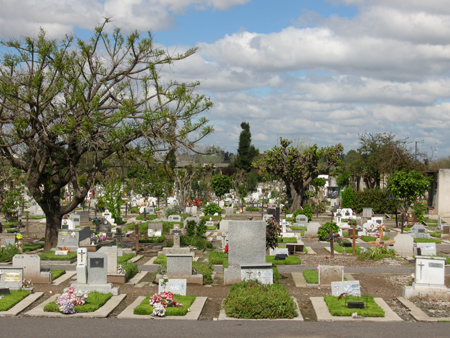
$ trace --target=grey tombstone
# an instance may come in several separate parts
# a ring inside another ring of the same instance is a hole
[[[97,252],[105,253],[107,257],[107,274],[109,275],[113,275],[117,274],[118,268],[117,260],[118,254],[118,247],[116,246],[110,246],[112,247],[106,246],[102,246]]]
[[[0,268],[0,288],[8,288],[11,290],[18,290],[22,288],[23,274],[23,269],[21,268],[9,267],[3,266],[1,267]]]
[[[351,296],[361,296],[360,283],[360,282],[356,280],[357,281],[345,281],[331,282],[332,296],[338,297],[344,294]]]
[[[411,235],[415,238],[430,238],[430,236],[428,233],[427,229],[421,224],[415,224],[411,229]]]
[[[181,222],[182,220],[181,216],[179,215],[171,215],[168,217],[168,221],[171,222]]]
[[[87,240],[89,240],[90,236],[90,227],[83,227],[85,228],[80,228],[72,230],[66,230],[62,229],[58,231],[58,238],[57,247],[64,247],[64,246],[73,251],[76,251],[80,245],[80,242]]]
[[[319,285],[331,285],[331,282],[339,281],[343,281],[344,273],[344,267],[342,266],[333,266],[319,265]]]
[[[363,214],[362,216],[366,218],[371,218],[373,214],[373,209],[371,208],[363,208]]]
[[[192,260],[193,260],[191,255],[179,254],[167,254],[167,275],[169,278],[180,277],[186,277],[192,275]]]
[[[413,255],[414,240],[412,236],[408,234],[399,234],[394,237],[395,242],[394,245],[394,250],[395,250],[397,254],[408,257]]]
[[[223,234],[224,232],[228,232],[229,226],[229,220],[221,220],[219,224],[219,229],[222,233]]]
[[[318,235],[318,230],[321,225],[320,223],[316,222],[311,222],[307,224],[307,230],[305,234],[306,237],[317,237]]]
[[[158,237],[162,236],[163,227],[163,223],[161,222],[152,222],[148,223],[148,237]]]
[[[309,221],[308,222],[308,217],[305,215],[301,214],[296,216],[296,222],[299,226],[303,226],[307,225]]]
[[[226,215],[233,215],[234,211],[234,208],[232,207],[226,207],[225,209]]]
[[[8,233],[4,232],[6,233],[0,233],[0,246],[15,245],[16,235],[17,234],[12,233]]]
[[[89,215],[89,211],[83,211],[79,210],[75,212],[77,213],[75,214],[79,215],[80,219],[80,223],[85,223],[90,222]]]
[[[96,227],[96,232],[97,234],[104,233],[111,234],[112,229],[112,225],[109,219],[102,217],[100,217],[100,221]]]
[[[436,243],[417,243],[417,248],[420,249],[420,254],[418,249],[418,254],[421,256],[435,256],[436,254]]]
[[[181,230],[175,230],[172,232],[173,236],[173,248],[180,248],[180,242]]]
[[[107,284],[107,271],[108,259],[106,254],[101,252],[90,252],[87,258],[87,284]]]
[[[12,266],[16,268],[23,268],[23,278],[30,279],[33,283],[40,284],[52,284],[52,275],[50,271],[42,271],[40,262],[41,262],[39,255],[35,254],[16,254],[12,260]]]
[[[171,292],[171,293],[185,296],[186,294],[187,284],[187,280],[185,279],[178,279],[173,278],[169,279],[160,279],[159,282],[158,293],[160,294],[163,292]]]

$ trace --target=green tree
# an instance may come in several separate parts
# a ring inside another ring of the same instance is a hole
[[[220,174],[212,177],[210,183],[211,181],[211,187],[216,196],[220,199],[224,194],[228,192],[232,185],[232,183],[229,177],[225,175],[220,175]]]
[[[17,221],[19,208],[22,201],[23,186],[21,174],[20,170],[12,168],[8,163],[5,163],[4,159],[0,159],[0,209],[4,216],[7,221]]]
[[[102,25],[96,28],[92,37],[88,42],[67,36],[63,41],[50,40],[42,29],[36,38],[28,37],[21,41],[14,40],[2,41],[3,50],[0,71],[0,153],[12,166],[26,173],[25,185],[46,214],[45,251],[57,245],[57,231],[60,227],[62,217],[83,202],[103,162],[113,154],[143,154],[166,153],[181,146],[191,148],[212,131],[206,119],[198,115],[209,109],[212,104],[208,98],[194,93],[199,82],[192,83],[164,82],[160,76],[162,67],[169,66],[194,54],[196,49],[190,49],[181,54],[171,55],[164,49],[153,44],[152,36],[141,37],[136,31],[125,37],[118,28],[108,35],[106,27],[110,20],[106,19]],[[60,191],[69,183],[73,188],[73,198],[67,206],[60,203]]]
[[[280,138],[281,146],[276,146],[263,154],[263,158],[254,165],[264,174],[272,174],[285,183],[287,196],[291,212],[301,208],[302,203],[305,193],[313,179],[329,171],[339,163],[339,157],[343,149],[341,143],[335,146],[319,148],[316,144],[302,151],[290,145],[293,142]]]
[[[241,125],[242,130],[240,134],[238,147],[237,154],[234,164],[236,168],[242,169],[249,173],[252,167],[252,163],[255,157],[259,154],[259,150],[254,147],[251,143],[251,138],[250,125],[246,122],[242,122]]]
[[[113,171],[109,171],[105,176],[103,181],[104,189],[104,193],[105,205],[107,209],[111,214],[111,216],[117,224],[120,220],[121,210],[121,206],[124,202],[122,197],[124,193],[122,180],[117,173]]]
[[[421,196],[423,196],[428,189],[430,185],[429,179],[419,172],[415,170],[408,171],[404,170],[401,170],[396,172],[389,176],[388,180],[388,184],[387,191],[403,201],[404,211],[407,212],[409,207],[413,202]]]

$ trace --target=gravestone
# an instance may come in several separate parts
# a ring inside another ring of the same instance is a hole
[[[208,221],[204,224],[209,227],[214,227],[215,225],[214,221]]]
[[[189,247],[181,247],[180,244],[180,237],[183,231],[179,230],[172,230],[173,240],[173,247],[164,247],[162,253],[166,255],[171,254],[181,254],[190,255],[192,258],[195,254],[195,253],[191,251]]]
[[[118,247],[116,246],[103,246],[96,252],[103,253],[107,256],[107,275],[116,275],[118,270],[117,258],[118,256]]]
[[[262,221],[229,221],[228,241],[229,249],[228,253],[229,267],[224,270],[224,284],[227,285],[241,282],[242,280],[255,279],[264,284],[269,284],[273,283],[273,275],[272,264],[266,262],[266,222]]]
[[[434,297],[441,300],[450,300],[450,290],[445,285],[445,257],[432,257],[416,256],[416,265],[414,282],[412,286],[405,286],[403,290],[403,297],[408,299],[418,297]]]
[[[87,248],[78,248],[77,251],[77,264],[76,268],[77,278],[78,284],[87,284],[87,252],[88,254]]]
[[[344,267],[342,266],[333,266],[319,265],[319,285],[331,285],[331,282],[342,281],[343,281],[344,273]]]
[[[233,215],[234,211],[234,208],[232,207],[226,207],[225,209],[226,215]]]
[[[427,229],[421,224],[415,224],[411,229],[411,236],[413,236],[413,238],[430,238],[430,236],[428,233]]]
[[[436,243],[417,243],[417,254],[420,256],[435,256],[437,252],[436,251]]]
[[[307,216],[302,214],[296,216],[296,221],[297,225],[301,226],[305,226],[306,224],[306,227],[309,221]]]
[[[110,221],[106,218],[102,217],[100,217],[100,221],[96,226],[96,231],[95,229],[96,234],[104,233],[109,234],[113,233],[112,232],[112,225]]]
[[[169,279],[174,278],[182,279],[186,279],[188,284],[198,284],[203,285],[203,275],[199,274],[192,274],[192,262],[193,258],[192,255],[182,254],[167,254],[167,276]],[[157,276],[157,279],[161,280],[161,276]]]
[[[361,296],[360,283],[360,282],[356,280],[357,281],[345,281],[331,282],[332,296],[338,297],[343,294],[345,294],[348,296]]]
[[[371,208],[363,208],[363,212],[362,216],[366,218],[371,218],[373,214],[373,209]]]
[[[162,236],[163,227],[163,223],[161,222],[149,222],[148,225],[148,237],[158,237]]]
[[[16,238],[16,234],[12,233],[6,233],[6,232],[0,234],[0,246],[15,245]]]
[[[412,236],[408,234],[397,234],[394,238],[395,242],[394,245],[394,249],[397,254],[403,256],[409,257],[413,255],[414,240]]]
[[[286,233],[287,231],[286,229],[289,224],[285,219],[282,219],[282,222],[281,220],[280,224],[282,228],[282,233]]]
[[[90,239],[90,227],[83,227],[85,228],[80,228],[72,230],[68,230],[62,229],[58,230],[58,237],[57,248],[61,248],[65,247],[73,251],[76,251],[80,245],[89,245]]]
[[[318,230],[321,225],[320,223],[316,222],[311,222],[307,224],[307,230],[305,234],[305,237],[317,237],[318,235]]]
[[[342,218],[351,218],[353,217],[353,213],[352,209],[348,208],[344,208],[341,210],[341,214]]]
[[[11,290],[18,290],[22,288],[23,274],[23,270],[24,269],[20,268],[1,266],[0,269],[0,288],[8,288]]]
[[[87,284],[107,284],[108,259],[106,253],[96,252],[89,252],[87,260],[88,265],[87,266],[88,275]]]
[[[90,222],[89,215],[89,211],[78,210],[77,212],[76,210],[76,214],[79,215],[80,219],[80,223],[88,223]]]
[[[50,271],[43,271],[40,264],[41,260],[38,254],[16,254],[12,260],[12,266],[15,268],[23,268],[23,278],[31,281],[36,284],[52,284],[52,275]]]
[[[267,213],[272,216],[275,216],[275,222],[279,223],[280,221],[280,207],[276,206],[278,207],[269,208],[267,209]]]
[[[185,296],[186,294],[187,284],[187,280],[185,279],[178,279],[173,278],[169,279],[160,279],[159,281],[158,294],[160,294],[163,292],[171,292],[171,293]]]
[[[168,217],[168,221],[171,222],[182,222],[182,219],[180,215],[171,215]]]

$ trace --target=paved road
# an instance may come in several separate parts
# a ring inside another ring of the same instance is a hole
[[[293,337],[318,338],[326,337],[341,338],[351,338],[362,337],[366,338],[395,337],[421,338],[426,337],[438,338],[443,337],[447,338],[450,327],[450,323],[360,323],[347,323],[343,322],[329,323],[273,321],[200,321],[166,320],[134,320],[106,319],[83,319],[73,318],[61,319],[16,317],[18,318],[0,318],[0,337],[41,338],[61,337],[68,338],[76,338],[93,337],[97,338],[128,337],[132,338],[141,337],[173,338],[194,337],[218,337],[222,338],[235,337],[251,338],[256,337],[284,338]]]

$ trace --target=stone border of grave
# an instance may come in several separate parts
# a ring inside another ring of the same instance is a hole
[[[49,303],[56,300],[61,294],[56,294],[37,306],[31,310],[23,314],[24,316],[33,317],[40,317],[63,318],[104,318],[108,317],[119,304],[125,299],[127,295],[125,294],[113,296],[101,307],[97,310],[93,312],[84,313],[64,314],[57,312],[45,312],[44,307]]]
[[[31,294],[26,297],[21,301],[8,310],[6,311],[1,311],[0,313],[0,317],[11,317],[16,316],[41,297],[44,293],[42,292],[37,292]]]
[[[304,319],[301,313],[299,305],[297,301],[294,297],[291,297],[294,301],[297,307],[296,311],[298,315],[298,316],[291,319],[287,318],[275,319],[245,319],[230,317],[227,316],[224,309],[223,308],[223,304],[222,302],[221,308],[218,319],[220,321],[225,320],[229,320],[233,321],[237,320],[248,321],[304,321]]]
[[[59,285],[66,281],[67,280],[72,278],[76,273],[76,271],[67,271],[66,269],[66,273],[62,275],[53,281],[52,285]]]
[[[189,312],[184,316],[174,316],[160,317],[156,318],[150,315],[136,315],[133,313],[135,308],[145,299],[145,296],[139,296],[136,300],[117,316],[118,319],[142,319],[173,320],[198,320],[208,297],[196,297],[190,308],[190,312]]]
[[[399,297],[396,299],[409,310],[411,316],[416,320],[420,322],[435,322],[446,321],[446,322],[450,321],[450,317],[430,317],[412,302],[409,300],[403,297]]]
[[[385,313],[385,317],[361,317],[353,318],[350,316],[332,316],[327,307],[325,300],[321,297],[310,297],[310,299],[317,317],[317,321],[324,321],[329,322],[342,321],[365,322],[401,322],[403,321],[387,304],[382,298],[376,297],[374,299],[377,304],[383,309]]]
[[[293,279],[296,288],[297,287],[302,287],[309,288],[322,286],[320,287],[328,287],[331,285],[327,285],[311,284],[307,284],[305,278],[303,274],[303,271],[299,272],[291,272],[291,275]],[[348,279],[346,280],[348,281],[355,280],[352,274],[353,273],[344,273],[344,278]]]

